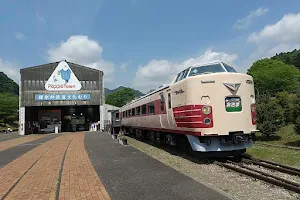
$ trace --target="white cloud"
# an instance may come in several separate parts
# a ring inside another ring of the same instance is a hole
[[[66,41],[62,41],[60,44],[56,45],[48,50],[47,55],[48,53],[48,60],[51,62],[59,61],[60,60],[65,59],[68,61],[104,71],[104,77],[105,81],[113,81],[114,64],[108,61],[103,59],[102,56],[103,49],[97,41],[91,39],[86,36],[79,35],[75,35],[70,37]]]
[[[36,16],[37,20],[41,23],[45,23],[46,21],[44,17],[42,16],[37,12],[36,11]]]
[[[23,33],[17,32],[15,34],[16,39],[20,40],[21,41],[25,39],[25,35]]]
[[[284,15],[282,19],[275,24],[265,26],[260,32],[256,33],[256,32],[251,34],[248,39],[248,42],[265,43],[284,42],[288,42],[299,41],[300,39],[300,25],[299,27],[300,21],[300,13],[296,14],[290,14]]]
[[[249,62],[258,60],[262,58],[274,56],[276,53],[285,52],[300,48],[300,25],[299,27],[300,21],[300,13],[296,14],[288,14],[283,16],[277,23],[268,25],[264,27],[261,31],[252,33],[248,38],[246,42],[255,44],[257,48],[255,52],[249,56]]]
[[[122,63],[120,67],[120,69],[122,72],[126,72],[127,71],[127,67],[131,62],[132,61],[127,61],[129,62]]]
[[[18,64],[11,62],[7,61],[3,61],[0,57],[0,72],[4,72],[7,76],[13,80],[18,84],[19,84],[20,76],[20,72],[19,74],[20,66],[19,68]]]
[[[267,13],[270,10],[267,8],[258,8],[257,10],[253,11],[251,11],[249,15],[247,17],[240,19],[239,18],[235,24],[234,24],[233,28],[236,29],[247,29],[251,24],[253,20],[254,19],[263,15]]]
[[[238,57],[237,55],[233,54],[227,54],[223,52],[215,52],[208,50],[203,54],[198,57],[194,58],[190,58],[184,61],[180,62],[171,62],[167,60],[153,60],[149,61],[149,63],[144,66],[140,66],[136,72],[136,76],[133,83],[133,87],[145,92],[151,89],[157,88],[161,85],[165,83],[170,83],[177,73],[186,68],[192,65],[196,65],[215,60],[221,60],[229,64],[233,64]]]

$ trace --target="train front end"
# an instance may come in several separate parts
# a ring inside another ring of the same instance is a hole
[[[249,75],[238,73],[230,66],[222,62],[218,62],[207,65],[191,67],[185,81],[181,84],[174,84],[172,89],[173,91],[184,90],[185,97],[182,99],[175,93],[174,98],[175,104],[184,101],[184,106],[178,106],[173,109],[174,119],[177,127],[185,128],[201,133],[201,136],[187,135],[188,140],[193,150],[203,152],[218,152],[222,151],[229,152],[243,152],[248,148],[252,146],[252,140],[253,136],[257,130],[256,123],[256,107],[253,78]]]

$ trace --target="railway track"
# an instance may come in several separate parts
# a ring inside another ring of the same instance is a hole
[[[264,172],[264,171],[252,168],[249,164],[257,165],[258,166],[269,169],[269,170],[276,171],[287,174],[292,176],[296,176],[300,177],[300,169],[268,161],[259,159],[257,159],[247,156],[243,156],[240,161],[231,160],[229,159],[225,161],[215,161],[215,164],[240,173],[251,177],[256,178],[277,186],[282,187],[289,190],[300,194],[300,183],[294,182],[275,175],[273,174]]]

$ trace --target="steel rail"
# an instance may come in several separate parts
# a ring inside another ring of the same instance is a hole
[[[287,183],[279,180],[278,179],[270,178],[269,174],[267,175],[263,175],[261,173],[253,172],[252,168],[251,171],[247,169],[243,169],[239,167],[235,167],[228,164],[217,161],[215,161],[215,163],[226,168],[249,176],[252,177],[259,179],[277,186],[282,187],[291,191],[293,191],[300,194],[300,187],[295,186],[294,183],[292,184]],[[287,181],[289,180],[284,180]],[[278,176],[277,178],[279,178]]]

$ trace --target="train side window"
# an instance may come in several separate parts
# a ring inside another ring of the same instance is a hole
[[[165,100],[163,94],[161,94],[161,112],[164,112],[165,108]]]
[[[154,114],[155,112],[155,107],[153,102],[149,103],[148,104],[148,113],[150,114]]]
[[[119,113],[116,113],[116,119],[119,119]]]
[[[184,71],[184,74],[181,79],[182,80],[186,78],[189,71],[190,67]]]
[[[138,107],[136,107],[136,115],[140,115],[140,106]]]
[[[182,75],[182,72],[180,72],[177,76],[176,81],[174,82],[178,82],[180,79]]]
[[[142,114],[145,115],[146,113],[146,104],[142,105]]]
[[[135,116],[135,108],[132,108],[132,116]]]
[[[168,107],[170,110],[171,106],[171,93],[168,93]]]

